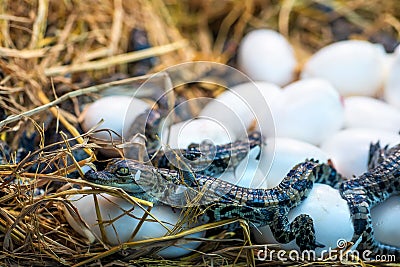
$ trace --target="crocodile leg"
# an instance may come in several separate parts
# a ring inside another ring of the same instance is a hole
[[[370,213],[370,207],[368,199],[364,188],[351,189],[351,190],[347,189],[346,186],[348,184],[342,184],[340,189],[342,198],[348,203],[349,208],[353,223],[354,228],[354,232],[352,240],[355,243],[367,230],[372,228],[372,223]]]
[[[318,167],[313,170],[315,178],[315,183],[320,183],[328,185],[329,185],[337,190],[340,184],[344,179],[340,173],[332,166],[329,164],[320,164]]]
[[[357,247],[358,252],[370,251],[372,255],[367,255],[372,257],[373,258],[377,255],[383,256],[382,255],[388,256],[389,255],[394,255],[398,260],[400,257],[400,248],[394,246],[388,245],[378,241],[374,238],[374,231],[372,227],[366,230],[371,231],[367,234],[362,234],[362,239],[360,243]]]
[[[352,194],[353,195],[346,195],[344,197],[347,201],[349,205],[352,216],[353,223],[354,227],[354,234],[352,240],[353,243],[356,243],[361,236],[361,240],[357,247],[358,252],[362,252],[367,250],[371,252],[371,256],[378,255],[395,255],[397,259],[400,257],[400,248],[388,245],[383,243],[376,240],[374,236],[374,232],[370,210],[371,210],[371,206],[364,194],[360,194],[356,195]]]
[[[374,144],[372,142],[370,145],[368,159],[368,170],[370,171],[383,162],[386,157],[388,156],[389,150],[387,144],[386,146],[382,148],[380,145],[380,143],[379,141]]]
[[[343,199],[347,201],[350,211],[354,227],[354,233],[352,241],[357,242],[361,238],[357,248],[358,251],[370,251],[372,256],[383,255],[390,255],[400,256],[400,248],[381,243],[375,239],[370,210],[376,205],[385,201],[391,196],[399,194],[400,190],[400,144],[390,149],[385,148],[381,149],[379,144],[371,145],[371,152],[372,158],[376,158],[370,167],[373,165],[373,169],[357,178],[352,179],[345,182],[340,186],[340,193]]]
[[[302,214],[298,216],[290,223],[287,216],[287,212],[283,211],[284,208],[277,208],[280,209],[273,213],[273,218],[269,221],[269,225],[272,232],[276,240],[281,243],[287,243],[295,239],[297,244],[301,250],[314,250],[318,247],[325,247],[316,241],[315,232],[313,221],[311,217],[306,214]]]

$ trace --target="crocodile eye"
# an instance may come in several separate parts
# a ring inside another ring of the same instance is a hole
[[[117,169],[116,172],[118,175],[125,176],[129,175],[130,171],[129,173],[129,168],[127,167],[121,167]]]

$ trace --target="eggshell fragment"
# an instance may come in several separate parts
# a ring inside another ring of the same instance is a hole
[[[296,139],[317,145],[327,139],[342,127],[344,112],[342,103],[339,95],[333,86],[327,81],[319,79],[306,79],[291,84],[284,88],[280,105],[278,111],[273,113],[278,115],[275,117],[276,131],[277,137],[287,137]]]
[[[288,217],[290,222],[294,220],[294,218],[302,214],[308,214],[313,220],[316,237],[316,241],[324,245],[324,248],[317,248],[314,252],[319,256],[323,250],[335,249],[338,245],[338,240],[343,240],[350,241],[354,232],[354,228],[351,222],[349,209],[346,201],[341,198],[339,191],[327,185],[315,183],[307,198],[299,205],[290,211]],[[255,236],[256,242],[263,244],[274,244],[278,243],[273,236],[269,226],[265,226],[257,229],[252,230]],[[282,249],[289,250],[300,250],[294,240],[286,244],[282,244]]]
[[[397,133],[400,131],[400,110],[382,101],[369,97],[357,96],[345,98],[345,127],[350,128],[369,128],[385,130],[390,132]]]
[[[345,96],[358,95],[362,95],[371,96],[375,95],[382,85],[384,74],[384,50],[382,46],[373,44],[366,41],[349,40],[334,43],[323,48],[313,55],[304,66],[301,75],[302,78],[318,77],[323,78],[331,82],[341,95]]]
[[[249,32],[241,42],[238,53],[238,64],[240,69],[244,72],[252,79],[258,81],[266,81],[274,83],[281,86],[286,84],[293,80],[296,66],[297,63],[294,54],[293,49],[287,40],[282,35],[275,31],[264,29],[260,29]]]
[[[381,130],[361,128],[352,128],[350,129],[343,130],[337,133],[321,145],[321,149],[328,154],[336,168],[341,174],[347,177],[350,177],[354,175],[360,175],[367,171],[367,168],[370,143],[374,143],[380,141],[381,146],[389,145],[391,146],[400,143],[400,136],[393,133]]]
[[[129,241],[130,238],[145,212],[137,206],[134,206],[128,202],[120,198],[115,197],[108,194],[98,194],[97,198],[106,236],[109,244],[116,245]],[[97,237],[102,237],[98,223],[93,196],[77,194],[78,195],[72,195],[68,198],[76,208],[83,221],[87,224]],[[168,231],[162,225],[157,222],[151,221],[145,221],[136,235],[133,240],[142,240],[164,236]],[[171,230],[178,221],[180,210],[174,210],[170,207],[164,206],[154,206],[151,212],[155,217],[163,222]],[[177,247],[172,246],[162,250],[158,253],[161,257],[169,258],[173,258],[182,256],[189,253],[200,245],[200,242],[194,241]],[[82,229],[72,217],[70,213],[65,209],[66,219],[75,230],[82,235],[90,238],[90,234]],[[205,232],[193,234],[187,237],[203,237]],[[124,212],[128,212],[131,216],[124,214]]]
[[[379,241],[385,244],[400,247],[400,233],[398,230],[398,223],[400,220],[400,196],[392,196],[384,202],[374,207],[371,211],[372,222],[374,228],[375,238]]]

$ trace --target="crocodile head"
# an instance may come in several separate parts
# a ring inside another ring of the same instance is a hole
[[[90,182],[103,185],[121,188],[127,192],[132,193],[136,195],[144,193],[144,189],[137,182],[147,174],[152,174],[150,168],[147,168],[147,166],[139,163],[135,164],[135,162],[129,161],[122,159],[115,159],[110,162],[104,170],[100,171],[89,170],[89,171],[85,173],[85,179]]]
[[[159,201],[174,206],[180,207],[186,204],[187,200],[187,187],[176,182],[180,177],[177,172],[165,169],[158,169],[140,162],[130,159],[112,159],[104,170],[100,171],[95,171],[91,170],[85,173],[85,180],[93,183],[120,188],[134,196],[154,203]],[[197,191],[191,194],[197,196]]]

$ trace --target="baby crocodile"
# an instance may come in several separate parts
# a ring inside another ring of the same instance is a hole
[[[155,168],[133,160],[123,159],[113,159],[104,170],[96,172],[92,170],[85,173],[85,178],[89,181],[100,184],[119,187],[136,197],[157,203],[180,207],[190,205],[194,201],[200,204],[212,222],[230,218],[242,218],[257,226],[269,225],[274,236],[278,242],[285,243],[295,239],[298,246],[303,250],[316,249],[314,248],[323,246],[316,241],[313,222],[312,218],[308,215],[304,214],[299,215],[290,223],[288,219],[288,212],[306,198],[313,186],[314,182],[335,183],[341,179],[340,175],[331,166],[311,160],[297,165],[292,169],[278,186],[270,189],[253,189],[241,187],[212,177],[189,172]]]
[[[149,157],[153,165],[159,168],[193,171],[199,174],[211,176],[216,176],[221,174],[228,169],[236,167],[247,155],[250,150],[257,146],[261,147],[263,144],[263,139],[261,133],[257,131],[255,131],[248,134],[248,135],[245,139],[222,145],[217,145],[209,144],[205,142],[201,144],[190,144],[187,149],[166,149],[165,151],[151,152],[149,153]]]
[[[356,178],[343,182],[339,187],[341,195],[347,202],[349,206],[354,227],[354,234],[351,242],[357,242],[361,237],[361,240],[357,248],[360,251],[369,250],[376,255],[396,255],[397,259],[400,255],[400,248],[387,245],[375,240],[373,226],[371,218],[371,209],[378,204],[383,202],[393,195],[399,194],[400,190],[400,144],[390,149],[381,147],[378,143],[370,147],[369,166],[369,171]]]

